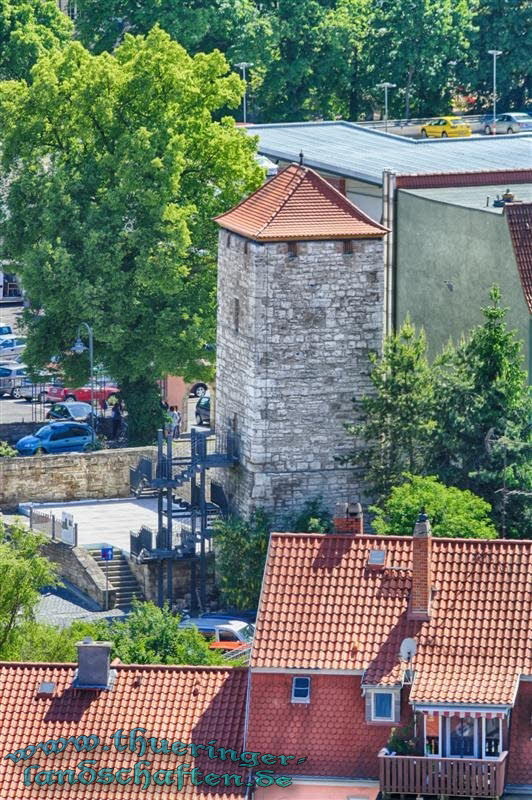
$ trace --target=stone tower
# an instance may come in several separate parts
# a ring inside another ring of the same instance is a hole
[[[368,353],[381,350],[383,331],[383,239],[387,230],[364,214],[315,172],[304,166],[291,164],[233,209],[217,218],[219,224],[216,429],[220,438],[229,427],[240,435],[240,464],[218,475],[233,510],[245,515],[257,507],[265,507],[279,518],[319,495],[332,512],[337,501],[359,500],[362,489],[352,470],[338,463],[337,458],[353,447],[343,425],[354,418],[352,399],[370,391]]]

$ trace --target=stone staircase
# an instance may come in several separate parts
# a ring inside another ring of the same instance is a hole
[[[129,608],[134,598],[141,600],[144,599],[142,592],[135,577],[134,576],[124,555],[121,550],[115,547],[113,560],[108,562],[109,586],[116,590],[116,607],[121,608]],[[102,559],[100,548],[86,548],[105,574],[106,564]]]

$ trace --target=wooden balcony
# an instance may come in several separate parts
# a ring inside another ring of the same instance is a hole
[[[411,794],[422,797],[431,795],[448,796],[459,796],[475,798],[499,798],[503,794],[506,778],[507,752],[503,752],[498,758],[490,760],[415,756],[379,755],[380,775],[380,787],[383,794]]]

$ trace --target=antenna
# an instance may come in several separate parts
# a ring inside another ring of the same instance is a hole
[[[406,638],[402,641],[399,652],[401,660],[411,662],[417,651],[417,646],[416,641],[412,638]]]

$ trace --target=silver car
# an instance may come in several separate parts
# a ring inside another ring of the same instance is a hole
[[[24,351],[26,344],[26,339],[12,335],[0,336],[0,360],[4,360],[18,355]]]
[[[9,394],[12,398],[17,399],[22,398],[22,384],[27,373],[25,365],[17,364],[2,364],[0,367],[0,395]]]
[[[521,132],[532,131],[532,116],[526,113],[514,112],[497,115],[496,119],[496,124],[495,126],[497,134],[512,134]],[[493,120],[485,119],[484,133],[488,135],[493,134]]]

